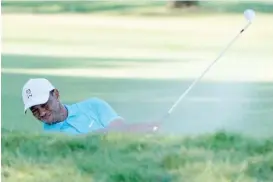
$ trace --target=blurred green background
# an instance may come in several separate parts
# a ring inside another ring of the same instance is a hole
[[[41,124],[34,119],[29,112],[25,117],[23,113],[23,104],[21,98],[21,89],[24,83],[31,77],[47,77],[60,91],[62,100],[66,103],[73,103],[93,96],[102,98],[111,103],[116,110],[130,122],[150,121],[158,118],[169,109],[179,96],[189,85],[220,52],[246,23],[243,16],[243,11],[248,8],[256,10],[257,16],[253,24],[194,89],[174,112],[171,119],[163,126],[161,131],[181,134],[211,132],[220,129],[242,132],[255,136],[272,136],[273,96],[272,73],[269,69],[272,65],[273,29],[272,19],[273,5],[269,2],[212,2],[207,1],[193,2],[193,6],[182,6],[169,2],[160,1],[120,2],[90,2],[86,1],[78,2],[48,2],[2,1],[3,22],[2,53],[2,128],[16,130],[41,131]]]
[[[194,12],[198,14],[201,12],[212,13],[240,13],[248,8],[255,8],[255,11],[259,12],[268,13],[272,13],[272,1],[265,0],[257,1],[189,1],[177,1],[173,0],[165,1],[108,1],[23,1],[3,0],[2,2],[3,12],[6,13],[10,12],[23,13],[93,13],[115,14],[132,15],[171,15],[173,14],[177,16],[182,15],[177,13]]]

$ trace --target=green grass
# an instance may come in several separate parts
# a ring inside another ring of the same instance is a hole
[[[229,181],[252,182],[259,181],[268,182],[273,180],[273,144],[271,140],[256,140],[238,135],[221,132],[211,135],[201,135],[197,137],[179,137],[153,136],[149,135],[143,136],[133,135],[111,134],[103,136],[95,135],[89,135],[77,138],[59,135],[40,135],[20,133],[11,133],[5,130],[2,134],[2,179],[7,182],[20,181],[24,182],[27,181],[81,181],[134,182],[145,181],[156,182],[185,181],[196,182],[203,181],[216,182]]]
[[[5,54],[4,59],[2,63],[2,67],[5,68],[33,68],[31,69],[40,68],[95,68],[104,68],[127,67],[126,63],[137,63],[141,64],[165,62],[178,62],[174,60],[170,61],[162,59],[142,59],[134,58],[130,59],[114,58],[112,59],[100,57],[94,57],[92,58],[88,57],[84,58],[72,57],[64,57],[42,56],[35,56],[21,55]]]

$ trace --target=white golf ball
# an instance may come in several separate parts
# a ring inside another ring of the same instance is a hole
[[[255,11],[251,9],[248,9],[244,11],[244,15],[245,17],[248,21],[252,21],[255,17]]]
[[[154,126],[153,129],[153,131],[155,131],[159,128],[155,126]]]

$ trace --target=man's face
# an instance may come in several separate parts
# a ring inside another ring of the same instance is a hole
[[[32,106],[30,109],[34,117],[43,122],[49,124],[56,122],[60,118],[61,112],[61,105],[59,101],[58,97],[55,93],[51,93],[49,98],[47,102],[43,104],[39,105]]]

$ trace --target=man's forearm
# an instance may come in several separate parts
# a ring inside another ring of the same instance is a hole
[[[116,120],[118,121],[114,121],[107,127],[104,129],[96,131],[100,133],[111,132],[137,132],[141,133],[145,132],[154,132],[157,128],[157,127],[156,123],[138,123],[128,124],[123,121],[123,120]]]

